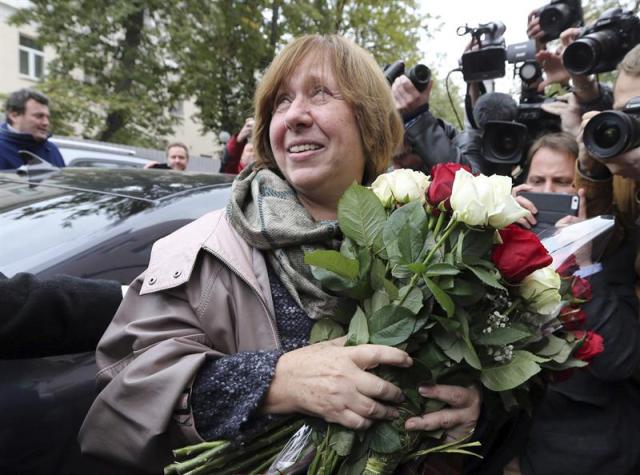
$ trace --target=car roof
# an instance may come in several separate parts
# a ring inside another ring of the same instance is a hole
[[[183,193],[205,188],[223,186],[229,186],[234,176],[221,174],[179,172],[168,170],[127,169],[77,168],[71,167],[62,169],[53,169],[52,171],[31,176],[20,175],[14,171],[0,173],[0,183],[25,184],[32,186],[43,186],[88,191],[105,194],[115,194],[137,200],[152,201],[167,199]]]

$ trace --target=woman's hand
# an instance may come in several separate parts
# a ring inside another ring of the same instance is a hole
[[[393,419],[399,416],[398,409],[382,402],[398,403],[404,400],[402,392],[398,387],[367,371],[382,364],[409,368],[413,362],[406,352],[392,347],[372,344],[344,347],[345,337],[330,341],[314,344],[283,354],[276,365],[275,374],[263,405],[263,413],[289,413],[298,412],[313,415],[349,428],[359,430],[368,428],[376,419]]]
[[[457,440],[464,437],[474,430],[480,413],[481,403],[480,390],[474,386],[467,388],[459,386],[443,385],[424,385],[419,388],[419,392],[422,396],[446,402],[449,407],[418,417],[408,418],[404,426],[408,430],[428,430],[447,429],[447,438],[451,440]]]

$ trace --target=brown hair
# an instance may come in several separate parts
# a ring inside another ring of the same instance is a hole
[[[185,149],[187,161],[189,158],[189,152],[188,148],[184,143],[180,142],[173,142],[169,144],[168,144],[165,149],[165,156],[168,157],[168,155],[170,148],[177,147],[179,147]]]
[[[624,72],[632,76],[640,76],[640,44],[637,45],[628,52],[618,66],[618,72]]]
[[[370,182],[387,169],[393,155],[401,148],[403,133],[403,125],[392,98],[389,85],[385,79],[380,68],[369,53],[351,41],[338,35],[307,35],[296,39],[287,45],[274,59],[266,71],[256,90],[254,101],[255,111],[255,120],[253,142],[256,153],[256,165],[262,167],[277,168],[271,147],[269,136],[269,128],[273,114],[276,97],[283,84],[301,63],[310,56],[319,62],[327,58],[334,73],[341,96],[353,109],[366,160],[364,183]]]
[[[579,151],[579,147],[575,138],[571,135],[564,132],[558,133],[551,133],[543,135],[536,140],[529,149],[527,159],[527,168],[530,167],[532,158],[538,150],[545,147],[550,149],[569,154],[575,159],[577,159]]]

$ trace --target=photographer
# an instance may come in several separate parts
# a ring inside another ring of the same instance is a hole
[[[526,198],[517,194],[521,192],[564,193],[576,193],[573,185],[575,174],[575,165],[579,150],[576,140],[567,133],[545,134],[535,141],[529,149],[527,163],[527,175],[524,183],[513,188],[513,193],[520,205],[531,212],[531,215],[521,219],[518,224],[528,229],[539,224],[536,218],[537,210],[534,204]],[[579,190],[580,202],[578,217],[582,219],[586,218],[586,210],[583,190]],[[574,221],[573,216],[567,216],[558,223],[547,223],[545,224],[566,225]]]
[[[640,326],[637,319],[638,306],[633,289],[634,284],[631,270],[633,249],[628,243],[602,259],[599,266],[587,266],[593,258],[590,245],[576,252],[576,261],[582,261],[579,255],[586,258],[581,271],[585,277],[590,269],[595,272],[588,277],[593,294],[591,300],[583,306],[584,314],[572,314],[570,322],[583,321],[584,329],[593,329],[604,337],[604,352],[595,359],[588,369],[574,371],[569,379],[549,384],[530,424],[521,426],[519,431],[528,433],[517,458],[509,464],[509,469],[526,475],[533,474],[558,475],[568,473],[602,473],[602,467],[607,466],[607,473],[626,474],[639,473],[640,457],[637,451],[626,450],[640,442],[637,427],[640,422],[640,392],[631,377],[640,360]],[[573,182],[578,147],[576,140],[567,134],[547,134],[538,139],[530,148],[528,173],[525,184],[514,188],[514,194],[522,190],[550,193],[574,193]],[[583,191],[579,190],[581,205],[577,216],[568,216],[557,222],[556,227],[584,220],[587,214]],[[517,201],[535,215],[519,224],[529,228],[536,223],[535,216],[537,211],[533,203],[518,195]]]
[[[636,227],[639,215],[637,195],[640,176],[640,147],[636,147],[605,160],[599,160],[590,155],[585,146],[581,144],[576,176],[576,186],[584,188],[590,216],[615,212],[620,225],[615,241],[632,240],[637,246],[638,240]],[[618,75],[613,89],[614,109],[622,110],[631,99],[640,96],[640,45],[637,45],[626,55],[618,66]],[[597,117],[597,113],[587,113],[583,118],[583,130],[590,120]],[[640,262],[636,252],[636,274],[640,276]],[[582,143],[582,133],[579,138]]]
[[[459,162],[460,158],[457,150],[452,141],[458,131],[451,125],[433,115],[429,109],[429,99],[434,80],[430,80],[427,86],[423,91],[419,91],[405,74],[401,74],[392,82],[392,94],[396,108],[403,118],[405,129],[405,144],[422,159],[423,164],[422,171],[428,174],[432,166],[438,163],[453,162]]]

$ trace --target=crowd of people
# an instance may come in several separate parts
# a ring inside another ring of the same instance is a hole
[[[614,88],[599,83],[596,75],[572,73],[563,66],[562,53],[581,36],[578,27],[561,32],[559,50],[551,51],[536,12],[529,17],[528,33],[537,47],[536,58],[545,74],[533,87],[540,94],[556,83],[567,90],[564,98],[536,103],[546,120],[526,124],[526,139],[517,162],[486,155],[486,139],[495,122],[516,123],[522,106],[508,94],[481,91],[476,82],[468,85],[468,125],[462,132],[434,115],[428,106],[433,83],[421,90],[404,74],[389,83],[369,53],[344,37],[312,35],[296,38],[278,54],[263,75],[255,93],[255,111],[225,146],[219,172],[237,174],[228,208],[207,215],[154,244],[147,271],[132,282],[121,303],[118,285],[78,280],[38,281],[25,275],[0,280],[0,292],[14,297],[6,317],[39,313],[28,294],[66,303],[47,307],[58,315],[40,314],[50,325],[64,314],[77,314],[93,303],[109,314],[88,330],[66,323],[69,332],[83,332],[82,339],[64,334],[46,353],[63,353],[76,344],[83,349],[97,345],[98,393],[79,434],[83,452],[100,460],[115,473],[159,472],[171,459],[171,448],[220,438],[244,441],[285,414],[300,413],[355,429],[365,429],[377,421],[398,418],[395,404],[404,398],[398,387],[367,370],[382,365],[409,367],[414,363],[405,351],[382,345],[344,346],[344,340],[308,344],[313,322],[335,312],[344,302],[320,286],[302,257],[312,249],[338,249],[342,238],[336,222],[339,199],[352,182],[368,185],[389,168],[410,168],[428,173],[435,164],[451,162],[466,165],[476,173],[510,175],[514,181],[513,196],[530,214],[517,223],[536,232],[573,224],[598,215],[615,215],[616,226],[590,277],[593,299],[585,305],[586,325],[604,336],[605,349],[585,371],[576,371],[570,379],[549,384],[531,412],[500,413],[478,386],[422,385],[419,394],[445,403],[441,410],[405,420],[408,431],[443,429],[452,440],[470,433],[483,444],[483,460],[466,460],[442,473],[502,474],[640,473],[640,386],[635,378],[640,360],[640,323],[638,316],[640,277],[638,181],[640,177],[640,124],[629,149],[607,159],[594,157],[584,140],[586,126],[601,110],[622,110],[640,97],[640,44],[630,48],[617,62]],[[49,142],[48,98],[24,89],[11,95],[6,104],[6,122],[0,126],[0,168],[18,168],[17,149],[27,149],[56,166],[65,166],[56,146]],[[541,220],[532,193],[575,195],[579,204],[574,213],[552,223]],[[189,157],[187,145],[173,142],[166,149],[167,163],[148,166],[185,170]],[[20,345],[31,346],[7,332],[0,332],[2,351],[12,358],[24,357]],[[426,458],[419,473],[435,473]]]

